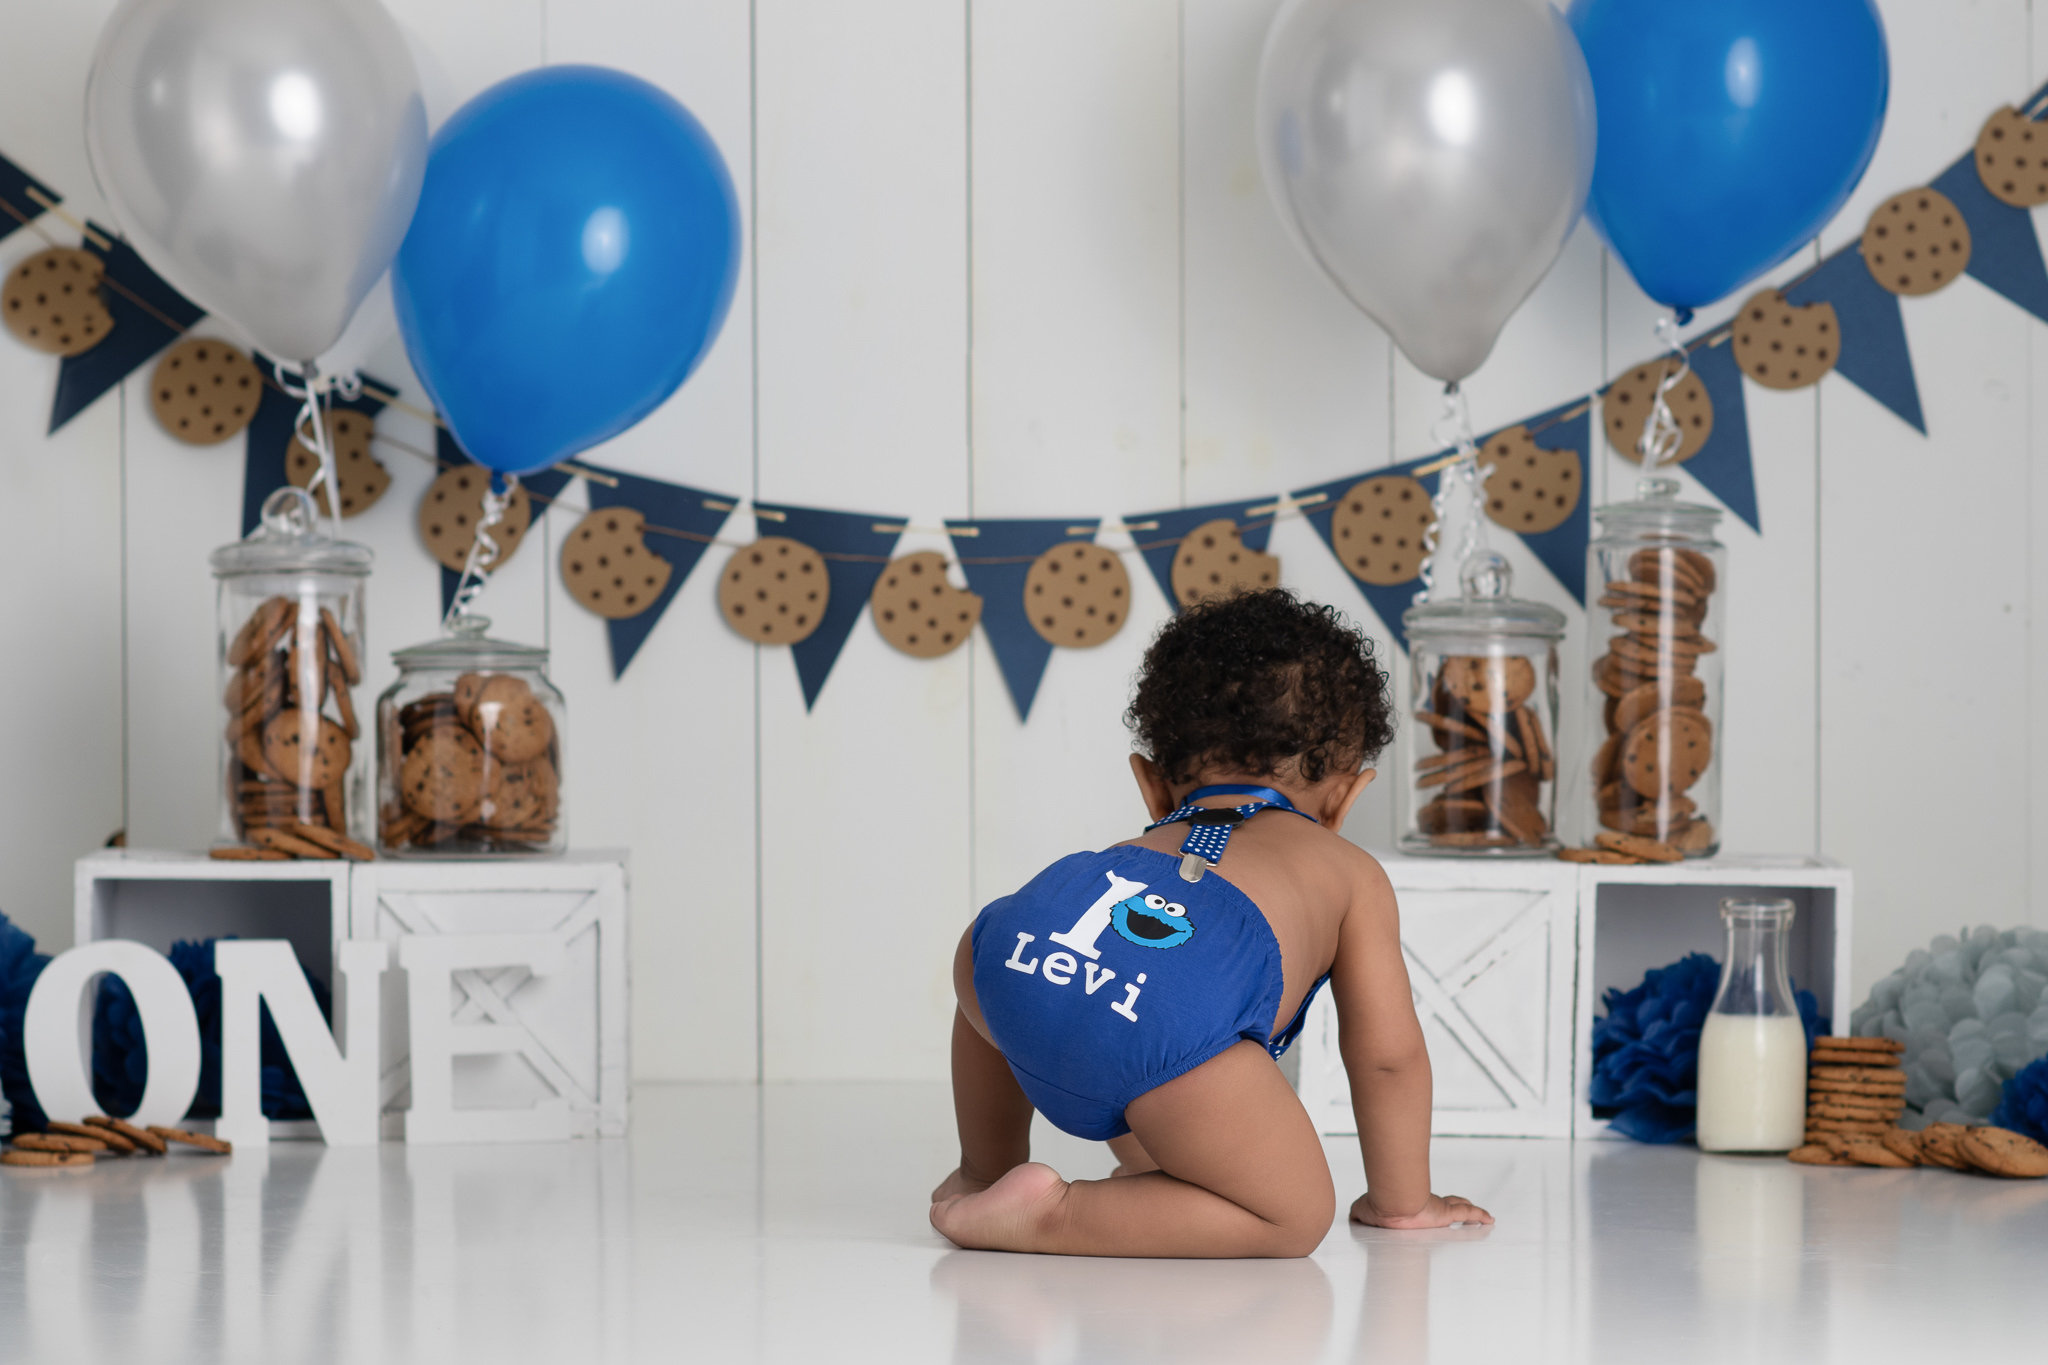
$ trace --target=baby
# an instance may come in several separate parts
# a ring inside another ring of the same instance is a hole
[[[957,948],[952,1068],[962,1161],[933,1194],[932,1224],[960,1247],[1106,1256],[1206,1257],[1307,1256],[1329,1232],[1334,1188],[1315,1128],[1274,1061],[1299,1032],[1314,992],[1329,981],[1339,1016],[1339,1048],[1350,1079],[1368,1189],[1350,1208],[1354,1222],[1407,1230],[1493,1220],[1468,1200],[1429,1192],[1431,1073],[1401,954],[1395,896],[1378,862],[1337,834],[1393,733],[1387,684],[1367,640],[1334,612],[1271,589],[1196,605],[1166,625],[1146,655],[1128,718],[1141,750],[1130,761],[1153,823],[1142,836],[1103,851],[1071,854],[982,911]],[[1027,1157],[1033,1109],[1069,1133],[1108,1142],[1120,1163],[1111,1179],[1071,1182]]]

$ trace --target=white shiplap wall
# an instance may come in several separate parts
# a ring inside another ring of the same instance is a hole
[[[1264,197],[1249,128],[1257,52],[1276,0],[397,0],[437,119],[493,80],[547,60],[614,64],[668,87],[705,121],[735,171],[749,244],[732,319],[700,373],[652,419],[591,457],[633,470],[765,498],[906,515],[922,527],[954,515],[1094,515],[1281,491],[1428,450],[1436,391],[1292,252]],[[973,908],[1061,854],[1134,827],[1119,715],[1137,655],[1168,606],[1135,560],[1136,620],[1108,646],[1054,656],[1030,726],[1019,726],[984,644],[930,664],[897,656],[862,622],[814,711],[805,713],[788,659],[729,635],[714,614],[714,549],[621,683],[610,680],[601,624],[567,599],[551,569],[564,508],[488,592],[501,635],[548,642],[569,699],[574,837],[634,850],[635,1063],[644,1077],[934,1077],[944,1073],[950,942]],[[2035,817],[2048,736],[2032,715],[2047,686],[2048,504],[2033,397],[2048,386],[2036,323],[1968,278],[1905,308],[1932,436],[1923,439],[1840,379],[1796,394],[1747,391],[1765,536],[1731,521],[1726,835],[1737,849],[1828,852],[1858,871],[1858,989],[1935,931],[1966,920],[2041,923],[2048,832]],[[70,860],[125,824],[138,845],[200,846],[212,832],[212,594],[204,554],[237,530],[241,445],[192,450],[157,431],[137,382],[46,438],[53,362],[0,344],[0,455],[12,500],[0,625],[12,662],[0,722],[0,906],[50,947],[67,941]],[[1869,178],[1821,246],[1846,241],[1878,199],[1931,175],[1968,144],[1992,103],[2022,95],[2048,65],[2028,0],[1882,0],[1894,61],[1892,115]],[[1470,388],[1479,424],[1508,421],[1586,390],[1649,352],[1653,307],[1582,230]],[[91,46],[112,1],[13,2],[0,55],[0,148],[96,213],[77,113]],[[387,447],[394,489],[353,531],[379,551],[369,619],[378,655],[434,630],[436,577],[411,528],[427,467]],[[1274,531],[1290,584],[1366,616],[1362,601],[1306,525]],[[1349,832],[1370,846],[1393,835],[1390,793],[1375,789]],[[1523,589],[1565,606],[1564,593],[1511,541]],[[1602,454],[1595,492],[1626,489],[1632,468]],[[1584,700],[1572,690],[1562,740],[1582,749]],[[1567,676],[1584,666],[1584,618],[1574,610]],[[410,381],[394,340],[370,368]],[[0,266],[41,245],[20,232],[0,244]],[[389,434],[425,446],[418,424],[392,413]]]

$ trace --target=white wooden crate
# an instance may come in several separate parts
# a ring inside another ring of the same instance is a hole
[[[624,1133],[628,1119],[626,861],[624,852],[586,852],[549,860],[383,861],[356,867],[352,886],[351,937],[393,941],[396,967],[384,980],[381,1085],[387,1132],[413,1143],[531,1140]],[[412,1049],[444,1058],[430,1070],[413,1068]]]
[[[1433,1134],[1603,1138],[1609,1130],[1589,1104],[1592,1022],[1605,990],[1638,985],[1645,972],[1696,950],[1720,957],[1723,945],[1717,906],[1723,896],[1785,895],[1797,905],[1790,952],[1792,974],[1838,1024],[1847,1017],[1852,879],[1848,870],[1815,858],[1731,856],[1670,866],[1585,867],[1548,860],[1452,860],[1379,854],[1400,900],[1403,951],[1434,1072]],[[1299,1094],[1320,1133],[1355,1134],[1349,1085],[1338,1053],[1335,1010],[1327,992],[1314,1003],[1299,1043]]]
[[[75,863],[74,942],[78,944],[113,938],[134,940],[167,954],[174,941],[232,937],[288,940],[307,971],[324,985],[332,984],[335,945],[349,935],[351,864],[339,861],[217,861],[200,854],[110,848],[89,854]]]
[[[1569,1136],[1573,1128],[1572,1046],[1574,942],[1579,881],[1576,867],[1548,859],[1448,860],[1379,854],[1399,898],[1405,963],[1431,1059],[1434,1081],[1432,1132],[1442,1135]],[[1300,1096],[1321,1133],[1355,1134],[1350,1088],[1338,1051],[1336,1011],[1327,991],[1314,1002],[1300,1041]]]
[[[351,864],[340,860],[224,861],[193,853],[135,849],[98,850],[77,860],[74,871],[74,945],[108,939],[134,940],[166,954],[178,940],[200,941],[225,937],[286,940],[310,976],[332,990],[337,945],[349,935]],[[272,1121],[269,1134],[273,1140],[317,1139],[320,1129],[312,1120]],[[90,1014],[81,1012],[80,1048],[89,1047]]]
[[[1587,1095],[1591,1079],[1593,1022],[1606,991],[1637,986],[1647,971],[1699,950],[1720,960],[1726,944],[1717,906],[1723,897],[1784,897],[1792,900],[1797,910],[1790,933],[1789,966],[1796,985],[1814,992],[1821,1012],[1843,1029],[1849,1010],[1852,879],[1849,870],[1816,857],[1729,856],[1665,866],[1583,867],[1578,922],[1579,987],[1575,1023],[1574,1137],[1614,1137],[1606,1121],[1595,1117]]]

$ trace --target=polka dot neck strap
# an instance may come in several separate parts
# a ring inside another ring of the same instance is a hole
[[[1316,822],[1314,818],[1295,806],[1286,795],[1271,787],[1231,784],[1201,786],[1186,797],[1181,806],[1166,817],[1147,826],[1147,832],[1175,823],[1189,822],[1192,828],[1181,846],[1180,877],[1194,883],[1218,863],[1235,828],[1260,811],[1271,808],[1285,810]],[[1233,807],[1209,807],[1193,804],[1202,798],[1221,795],[1253,797],[1248,803]]]

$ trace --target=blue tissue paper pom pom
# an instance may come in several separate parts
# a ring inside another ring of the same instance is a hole
[[[35,951],[32,938],[0,913],[0,1092],[11,1106],[11,1119],[14,1132],[42,1131],[48,1120],[36,1102],[28,1078],[23,1039],[23,1023],[27,1002],[35,981],[51,958]]]
[[[2030,1063],[2005,1082],[2000,1102],[1989,1121],[1991,1125],[2020,1133],[2039,1142],[2048,1143],[2048,1056]]]
[[[1695,1130],[1699,1035],[1719,984],[1720,965],[1706,953],[1693,953],[1671,965],[1648,972],[1642,984],[1628,992],[1610,988],[1603,1001],[1607,1014],[1594,1023],[1590,1101],[1599,1116],[1609,1118],[1612,1128],[1635,1140],[1651,1143],[1673,1143],[1691,1138]],[[1810,991],[1794,991],[1809,1046],[1829,1027]]]

